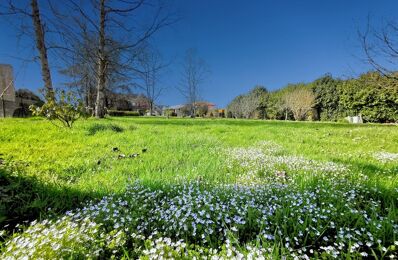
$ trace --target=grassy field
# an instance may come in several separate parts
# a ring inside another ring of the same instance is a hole
[[[0,119],[0,226],[2,258],[23,256],[53,258],[61,257],[84,258],[88,257],[145,258],[171,257],[176,258],[210,257],[215,256],[227,258],[256,258],[260,255],[272,258],[288,257],[313,258],[349,258],[398,256],[398,127],[391,125],[351,125],[347,124],[214,119],[118,118],[78,121],[73,129],[59,129],[42,119]]]

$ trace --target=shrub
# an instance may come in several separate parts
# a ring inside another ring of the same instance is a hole
[[[124,111],[112,110],[108,110],[108,115],[111,116],[140,116],[141,114],[137,111]]]
[[[48,100],[40,108],[39,106],[31,105],[29,109],[32,111],[32,115],[37,116],[42,116],[48,119],[52,123],[57,126],[72,127],[73,123],[81,117],[86,115],[82,102],[71,92],[60,91],[62,92],[57,93],[58,99]]]

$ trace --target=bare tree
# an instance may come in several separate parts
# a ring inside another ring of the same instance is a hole
[[[97,85],[97,94],[95,112],[96,117],[100,118],[104,117],[105,113],[105,93],[106,73],[107,59],[105,55],[105,47],[106,43],[105,38],[105,25],[106,15],[105,4],[105,0],[100,0],[100,15],[99,34],[98,63],[97,78],[98,76]]]
[[[394,81],[398,81],[398,76],[396,72],[398,63],[398,24],[394,21],[391,20],[384,23],[380,29],[377,29],[371,26],[370,18],[368,18],[366,30],[362,32],[358,30],[359,39],[366,58],[366,62],[371,65],[374,69],[383,75],[394,80]]]
[[[199,99],[200,95],[200,88],[204,81],[209,71],[207,66],[203,59],[199,58],[195,49],[189,49],[186,51],[185,58],[183,64],[183,68],[182,79],[180,85],[178,89],[181,93],[187,100],[188,104],[190,105],[191,115],[194,117],[196,113],[196,104]]]
[[[72,80],[64,84],[78,94],[81,99],[84,100],[84,104],[87,110],[93,113],[94,111],[95,96],[96,90],[96,65],[97,45],[91,43],[95,42],[95,36],[86,34],[80,39],[76,43],[73,47],[73,57],[71,57],[70,62],[72,64],[65,66],[67,67],[61,70],[60,69],[60,73],[69,77]]]
[[[295,120],[304,120],[306,115],[311,111],[315,104],[315,97],[312,91],[300,86],[299,86],[287,93],[286,93],[283,99],[286,107],[287,108],[291,110],[294,116]]]
[[[247,119],[252,118],[255,111],[258,105],[258,99],[252,95],[246,94],[248,95],[245,95],[241,103],[241,108],[243,117]]]
[[[228,112],[230,112],[233,117],[255,118],[255,117],[259,118],[264,119],[266,100],[267,102],[268,93],[265,87],[260,86],[256,86],[248,93],[244,95],[238,95],[235,99],[231,101],[227,108]]]
[[[241,95],[237,96],[228,104],[227,109],[229,116],[235,118],[240,118],[243,116],[242,109],[242,104],[244,101],[244,95]]]
[[[141,72],[137,70],[136,63],[137,56],[150,37],[162,28],[177,21],[174,17],[161,2],[141,0],[94,0],[90,2],[89,9],[87,6],[77,2],[79,0],[68,0],[72,9],[77,15],[78,19],[74,19],[77,25],[98,35],[97,53],[96,58],[96,100],[95,113],[96,117],[101,118],[105,116],[105,102],[107,85],[109,85],[109,78],[111,63],[110,58],[115,52],[120,54],[119,67],[118,73],[124,77],[135,77]]]
[[[31,19],[34,31],[34,36],[36,44],[36,48],[39,54],[41,69],[42,78],[44,83],[45,89],[46,90],[45,95],[47,100],[51,100],[55,99],[50,70],[47,52],[48,50],[46,44],[44,24],[43,23],[42,18],[37,0],[30,0],[30,10],[25,6],[19,6],[16,1],[8,0],[8,2],[0,6],[2,11],[0,11],[0,15],[19,15],[23,17],[28,17]]]
[[[46,44],[45,41],[45,36],[42,23],[41,21],[40,12],[37,0],[31,0],[32,16],[33,23],[35,32],[36,44],[37,49],[40,55],[41,67],[41,72],[43,80],[45,84],[46,94],[46,99],[51,100],[55,99],[54,92],[52,84],[51,75],[48,61]]]
[[[140,75],[142,79],[142,85],[139,86],[144,92],[149,102],[150,110],[150,115],[154,114],[153,113],[154,107],[157,100],[161,94],[164,89],[159,84],[159,80],[161,71],[168,65],[163,63],[160,54],[155,50],[148,50],[142,52],[138,59],[139,61],[141,71]]]

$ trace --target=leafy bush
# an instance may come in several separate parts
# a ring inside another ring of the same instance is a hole
[[[348,115],[356,115],[361,114],[365,122],[398,122],[398,87],[394,81],[377,73],[370,73],[372,72],[361,75],[358,79],[356,79],[345,81],[341,87],[340,96],[340,103]]]
[[[108,110],[108,115],[113,116],[140,116],[141,114],[139,112],[135,111],[124,111],[112,110]]]
[[[31,111],[34,116],[42,116],[48,119],[52,123],[57,126],[72,127],[73,123],[81,117],[86,115],[82,102],[71,92],[66,92],[62,91],[58,93],[58,102],[56,99],[52,99],[48,100],[40,107],[33,105],[29,106]]]

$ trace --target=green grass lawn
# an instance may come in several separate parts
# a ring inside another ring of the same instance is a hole
[[[261,254],[269,257],[294,256],[325,257],[340,256],[358,258],[369,254],[379,258],[397,255],[398,239],[398,127],[391,125],[357,125],[325,123],[214,119],[116,118],[80,120],[73,129],[59,129],[41,118],[25,119],[0,119],[0,231],[3,227],[3,257],[23,252],[21,245],[22,238],[32,242],[38,256],[82,258],[86,257],[149,258],[164,254],[177,258],[218,255],[226,258]],[[66,231],[38,247],[44,229]],[[67,239],[63,236],[75,233],[88,233],[91,238]],[[208,222],[192,225],[203,214],[208,216]],[[29,228],[25,228],[27,221],[40,220]],[[14,228],[17,224],[22,225],[21,231]],[[178,225],[185,221],[191,226]],[[57,249],[72,248],[71,251]]]

